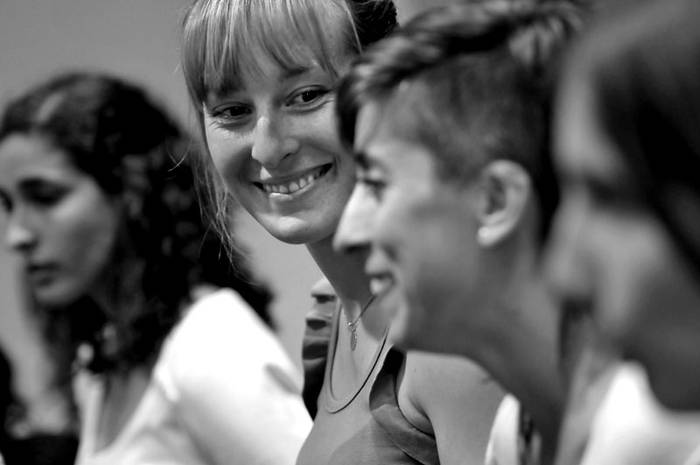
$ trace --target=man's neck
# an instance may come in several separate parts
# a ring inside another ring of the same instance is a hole
[[[542,452],[545,457],[551,457],[558,438],[560,417],[564,402],[564,390],[563,380],[559,371],[556,311],[539,278],[520,279],[518,288],[504,294],[504,298],[495,304],[502,308],[492,308],[494,315],[509,315],[509,321],[503,323],[502,330],[489,343],[489,348],[497,347],[498,351],[488,350],[481,350],[477,359],[505,389],[513,394],[532,418],[536,428],[542,438]]]

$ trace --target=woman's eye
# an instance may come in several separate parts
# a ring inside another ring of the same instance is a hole
[[[40,207],[50,207],[62,201],[67,194],[71,191],[71,187],[64,184],[50,181],[39,180],[26,183],[21,187],[20,196],[24,199],[26,203]]]
[[[209,111],[211,117],[222,123],[226,123],[237,122],[251,114],[251,109],[246,105],[236,104],[234,105],[227,105],[214,108]]]
[[[328,89],[320,87],[312,87],[303,89],[291,95],[285,104],[288,106],[312,106],[320,103],[323,101],[323,97],[329,93]]]
[[[50,188],[46,188],[44,189],[36,189],[29,193],[29,197],[33,203],[42,206],[51,206],[59,202],[63,198],[64,194],[64,190],[60,189]]]

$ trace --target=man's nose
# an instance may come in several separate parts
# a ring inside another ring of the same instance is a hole
[[[349,200],[345,207],[338,227],[334,239],[334,248],[339,251],[347,253],[357,249],[363,249],[367,248],[371,245],[373,226],[373,220],[376,206],[375,202],[371,200],[365,191],[367,189],[361,184],[356,184]]]

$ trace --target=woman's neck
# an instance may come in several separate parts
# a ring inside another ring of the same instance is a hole
[[[342,327],[337,334],[336,349],[333,358],[330,379],[331,388],[338,398],[344,398],[358,390],[371,371],[388,324],[385,313],[372,304],[368,280],[363,270],[364,266],[365,254],[356,252],[346,253],[334,251],[331,238],[322,241],[307,245],[312,257],[331,284],[339,298],[343,315],[340,315]],[[349,322],[354,322],[354,329],[346,331],[344,329]],[[359,342],[353,343],[351,339]]]
[[[116,440],[132,418],[150,384],[150,368],[142,367],[135,367],[124,373],[111,373],[105,377],[104,391],[102,403],[99,407],[98,416],[98,428],[96,432],[96,446],[98,450],[108,447]]]

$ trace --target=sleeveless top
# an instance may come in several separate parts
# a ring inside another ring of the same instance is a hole
[[[385,334],[378,347],[371,370],[360,388],[343,399],[336,398],[332,393],[330,380],[338,335],[340,311],[336,311],[333,318],[322,386],[317,397],[317,411],[312,429],[297,459],[297,465],[430,465],[439,464],[436,442],[434,436],[417,429],[405,418],[398,405],[396,381],[405,360],[405,354],[391,347]],[[307,399],[315,396],[307,387],[320,384],[306,373]],[[318,371],[318,362],[314,366]],[[312,342],[317,345],[317,339]]]

